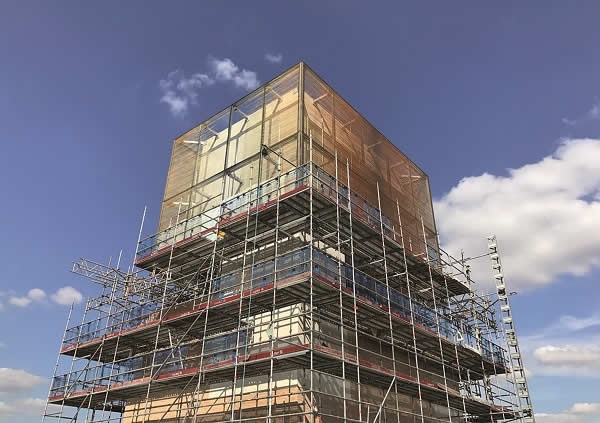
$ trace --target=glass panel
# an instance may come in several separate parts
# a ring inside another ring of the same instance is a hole
[[[198,153],[198,148],[199,144],[198,137],[198,130],[194,129],[175,141],[173,146],[170,165],[167,178],[164,198],[171,198],[190,188],[193,182],[195,159]]]
[[[238,104],[234,105],[231,120],[231,128],[227,164],[228,168],[259,152],[261,141],[263,106],[263,89],[259,92],[244,100]]]
[[[312,133],[313,141],[313,145],[317,144],[330,153],[334,153],[335,149],[333,138],[333,94],[331,89],[324,83],[311,71],[307,70],[305,74],[304,89],[304,131],[307,136]]]
[[[395,148],[382,135],[375,131],[368,131],[371,132],[367,138],[365,138],[364,149],[364,155],[365,163],[369,169],[372,169],[376,174],[381,186],[387,186],[387,181],[389,180],[388,169],[388,157],[393,156],[395,152]]]
[[[363,156],[362,149],[363,139],[368,136],[367,131],[370,125],[347,103],[340,97],[336,95],[334,98],[335,124],[335,131],[336,145],[342,147],[350,153],[350,162],[357,165],[363,162]]]
[[[225,155],[227,144],[229,117],[229,109],[207,122],[200,131],[199,140],[199,154],[197,162],[194,182],[196,183],[205,180],[214,175],[224,170],[225,162]]]
[[[391,187],[393,194],[397,199],[400,205],[404,208],[408,210],[414,209],[414,203],[412,194],[411,179],[409,168],[409,161],[405,156],[398,154],[393,157],[390,161],[390,177]]]
[[[298,93],[299,71],[296,69],[273,82],[265,87],[265,111],[264,134],[263,143],[270,146],[275,144],[297,133],[298,129],[298,101],[299,97]]]
[[[191,197],[189,218],[200,214],[220,204],[222,200],[223,185],[223,181],[221,177],[210,182],[204,182],[193,187],[191,191]]]
[[[289,138],[284,142],[279,144],[271,149],[265,149],[264,154],[262,154],[262,161],[261,165],[262,171],[261,180],[262,182],[276,177],[296,167],[295,161],[296,163],[297,142],[296,138]]]
[[[225,177],[225,198],[230,198],[238,195],[246,191],[250,188],[256,185],[258,177],[258,165],[259,161],[257,157],[255,159],[227,170]]]
[[[413,194],[416,201],[422,204],[426,204],[429,200],[429,190],[427,178],[424,173],[420,170],[413,164],[411,164],[410,171],[412,182]]]

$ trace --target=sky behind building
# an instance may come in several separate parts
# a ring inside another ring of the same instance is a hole
[[[171,5],[154,2],[55,3],[6,1],[0,7],[0,131],[0,171],[3,199],[0,211],[3,269],[0,279],[0,421],[36,422],[46,395],[70,302],[81,308],[95,287],[69,273],[70,263],[83,256],[100,261],[116,260],[122,248],[124,268],[132,263],[143,207],[149,205],[145,233],[153,233],[158,219],[172,139],[299,61],[306,62],[429,175],[442,245],[457,254],[463,248],[467,257],[485,252],[487,234],[498,234],[507,281],[518,294],[512,298],[535,408],[542,422],[592,422],[600,420],[600,290],[597,281],[600,271],[600,75],[598,5],[594,3],[534,2],[505,2],[501,4],[425,2],[368,6],[363,2],[327,1],[292,6],[280,2],[224,3],[179,2]],[[488,263],[484,261],[475,271],[491,280]]]

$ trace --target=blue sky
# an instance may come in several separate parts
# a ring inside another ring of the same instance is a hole
[[[530,378],[531,394],[541,422],[587,422],[600,420],[600,289],[596,281],[600,275],[600,68],[598,15],[600,7],[596,2],[412,2],[383,4],[367,7],[359,1],[323,1],[294,5],[278,2],[75,2],[4,1],[0,7],[0,176],[3,200],[0,209],[0,233],[3,268],[0,285],[0,421],[33,422],[40,419],[32,415],[46,395],[68,310],[64,303],[94,294],[93,286],[69,273],[70,263],[82,256],[105,262],[123,248],[126,264],[131,262],[143,207],[149,205],[147,230],[156,224],[173,138],[301,59],[309,64],[429,175],[443,245],[474,255],[484,250],[487,233],[497,232],[504,254],[505,274],[519,295],[512,297]],[[173,81],[186,81],[186,90],[173,92]],[[18,390],[8,391],[6,382],[18,379]]]

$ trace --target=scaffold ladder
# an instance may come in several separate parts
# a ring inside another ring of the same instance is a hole
[[[492,269],[495,273],[494,277],[495,279],[496,289],[502,315],[502,321],[506,338],[512,374],[517,388],[517,393],[519,401],[521,414],[521,421],[528,423],[535,423],[535,420],[526,377],[516,331],[512,316],[509,298],[510,295],[506,288],[496,236],[492,235],[488,237],[488,246]]]

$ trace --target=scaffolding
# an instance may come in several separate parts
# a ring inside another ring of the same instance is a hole
[[[499,320],[507,305],[475,291],[466,260],[453,258],[439,248],[427,177],[302,62],[233,105],[175,140],[157,234],[139,240],[134,269],[123,270],[82,259],[72,270],[100,285],[100,296],[88,300],[80,324],[67,323],[43,421],[137,422],[455,422],[534,421],[520,357],[515,368],[513,321]]]

